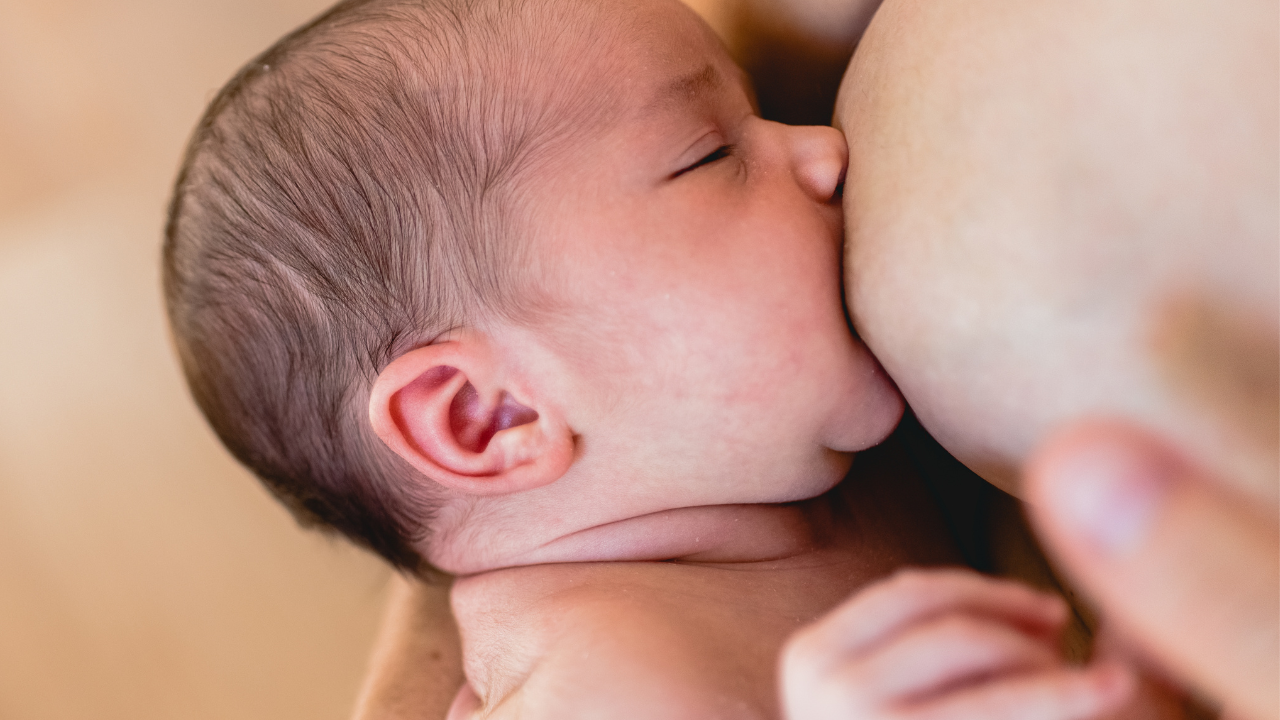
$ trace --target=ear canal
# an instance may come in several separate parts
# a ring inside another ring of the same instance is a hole
[[[514,401],[508,393],[503,391],[495,407],[486,407],[473,385],[468,381],[459,391],[450,405],[450,426],[459,446],[477,454],[484,452],[492,438],[497,432],[536,421],[539,417],[537,412]]]

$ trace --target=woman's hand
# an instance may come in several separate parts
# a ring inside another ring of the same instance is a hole
[[[391,579],[391,590],[386,613],[370,659],[369,669],[353,715],[354,720],[444,720],[452,702],[465,682],[462,667],[460,638],[449,603],[450,583],[429,584],[395,575]]]
[[[1280,718],[1280,533],[1271,503],[1250,502],[1226,483],[1212,480],[1155,437],[1127,424],[1108,421],[1080,423],[1051,439],[1030,463],[1026,485],[1031,517],[1050,552],[1056,556],[1081,589],[1093,596],[1110,622],[1176,676],[1224,702],[1230,715],[1259,720]]]

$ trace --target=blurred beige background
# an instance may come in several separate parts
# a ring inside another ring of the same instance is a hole
[[[166,196],[184,140],[212,92],[249,56],[321,8],[322,0],[223,0],[201,3],[148,0],[0,0],[0,719],[66,718],[342,718],[348,715],[380,610],[387,573],[376,561],[339,543],[301,531],[217,445],[187,396],[170,353],[158,295],[157,255]]]
[[[157,257],[165,203],[183,144],[207,100],[241,63],[328,4],[322,0],[0,0],[0,719],[333,719],[349,716],[382,606],[388,573],[379,562],[345,545],[297,529],[284,511],[222,451],[188,399],[170,352],[159,298]],[[723,27],[719,0],[692,2]]]

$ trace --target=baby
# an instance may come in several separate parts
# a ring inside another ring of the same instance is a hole
[[[850,481],[833,493],[859,452],[884,440],[903,413],[902,400],[871,354],[849,334],[840,296],[841,188],[847,157],[842,135],[830,128],[782,126],[757,117],[746,80],[707,26],[675,0],[365,0],[342,3],[256,59],[215,99],[191,143],[171,208],[165,251],[165,289],[176,343],[194,395],[222,441],[305,523],[335,529],[410,572],[456,574],[453,603],[464,639],[467,681],[450,716],[643,717],[771,717],[779,713],[772,675],[785,635],[865,584],[903,565],[958,561],[935,509],[890,447],[860,461]],[[1093,717],[1123,700],[1125,682],[1114,668],[1064,672],[1051,648],[1065,612],[1060,602],[1008,584],[949,575],[916,582],[964,591],[917,616],[907,611],[882,633],[908,633],[920,619],[981,614],[992,663],[944,669],[882,692],[893,701],[924,703],[1016,674],[1054,671],[1055,688],[1072,698],[1043,717]],[[926,636],[909,654],[888,659],[914,668],[937,649]]]

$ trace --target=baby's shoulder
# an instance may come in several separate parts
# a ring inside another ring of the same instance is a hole
[[[476,717],[499,718],[697,718],[727,716],[747,718],[773,716],[772,653],[789,627],[761,633],[744,646],[740,614],[718,602],[715,571],[666,563],[584,563],[517,568],[465,579],[455,589],[454,605],[463,637],[467,678],[481,702]]]

